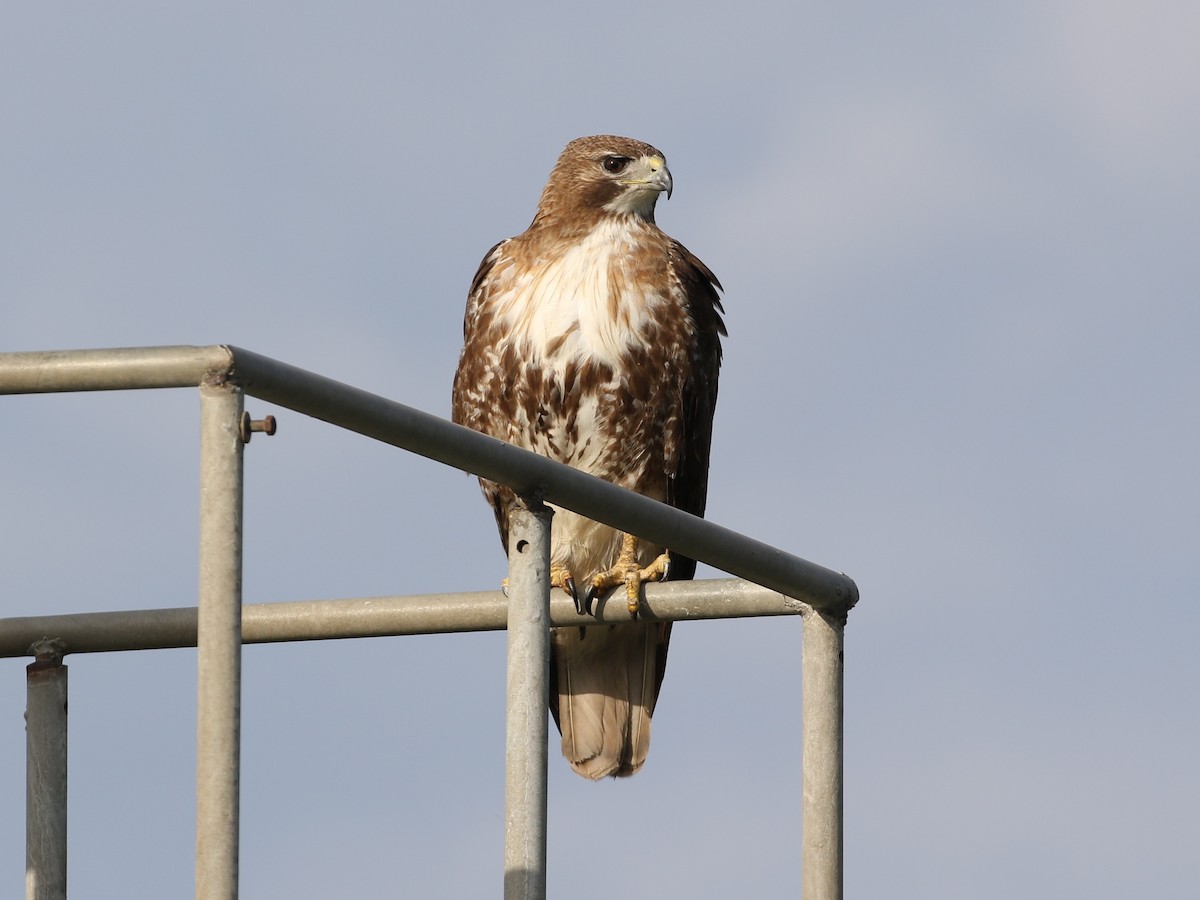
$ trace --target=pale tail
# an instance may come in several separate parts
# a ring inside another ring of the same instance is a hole
[[[642,766],[649,748],[651,719],[664,671],[670,623],[632,623],[555,629],[553,634],[554,668],[552,707],[562,735],[562,752],[578,774],[591,779],[632,775]]]

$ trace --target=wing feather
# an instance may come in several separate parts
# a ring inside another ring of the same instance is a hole
[[[690,369],[682,393],[682,442],[678,468],[669,481],[668,504],[702,518],[706,507],[713,421],[718,389],[718,377],[722,354],[720,337],[727,333],[721,314],[723,310],[719,294],[720,282],[707,266],[676,240],[671,247],[674,272],[682,290],[686,307],[695,325],[695,338],[691,352]],[[669,580],[688,580],[695,576],[696,562],[688,557],[672,552]]]

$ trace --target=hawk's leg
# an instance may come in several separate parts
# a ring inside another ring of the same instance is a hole
[[[670,562],[668,553],[664,552],[647,567],[642,568],[637,561],[638,538],[625,532],[622,536],[621,550],[616,564],[607,571],[598,573],[593,577],[585,595],[583,606],[590,614],[592,602],[599,593],[612,586],[625,584],[627,607],[631,618],[636,618],[640,603],[640,588],[643,581],[662,581],[666,579]]]

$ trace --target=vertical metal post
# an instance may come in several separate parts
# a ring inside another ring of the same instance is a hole
[[[37,659],[27,667],[27,823],[26,900],[66,900],[67,871],[67,668],[62,662],[63,646],[56,641],[43,641],[33,647]]]
[[[204,384],[199,387],[201,403],[200,452],[201,475],[198,622],[198,679],[196,841],[196,900],[236,900],[238,888],[242,541],[242,465],[243,445],[239,432],[244,394],[235,384]]]
[[[804,615],[802,660],[803,746],[803,794],[802,893],[804,900],[841,900],[843,892],[843,661],[845,615],[827,615],[814,610]]]
[[[543,900],[546,896],[546,856],[548,697],[549,671],[549,559],[552,510],[537,500],[516,505],[509,519],[508,640],[506,739],[505,869],[504,900]]]

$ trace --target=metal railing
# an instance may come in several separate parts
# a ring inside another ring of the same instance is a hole
[[[0,619],[0,657],[35,656],[27,671],[27,899],[55,900],[66,897],[66,653],[196,646],[198,650],[196,856],[197,900],[237,898],[241,647],[244,642],[293,641],[508,628],[504,897],[545,898],[549,631],[546,625],[578,625],[576,610],[566,596],[549,596],[550,502],[715,566],[742,579],[647,584],[641,613],[648,621],[801,614],[804,622],[802,655],[803,775],[802,887],[805,900],[838,900],[842,895],[842,777],[843,629],[848,612],[859,596],[850,578],[544,458],[376,395],[236,347],[217,345],[0,354],[0,394],[198,387],[201,400],[200,587],[197,607]],[[526,504],[510,521],[509,597],[496,592],[242,605],[242,452],[253,425],[242,410],[246,394],[513,487]],[[600,621],[629,621],[624,603],[599,603],[594,614]]]

